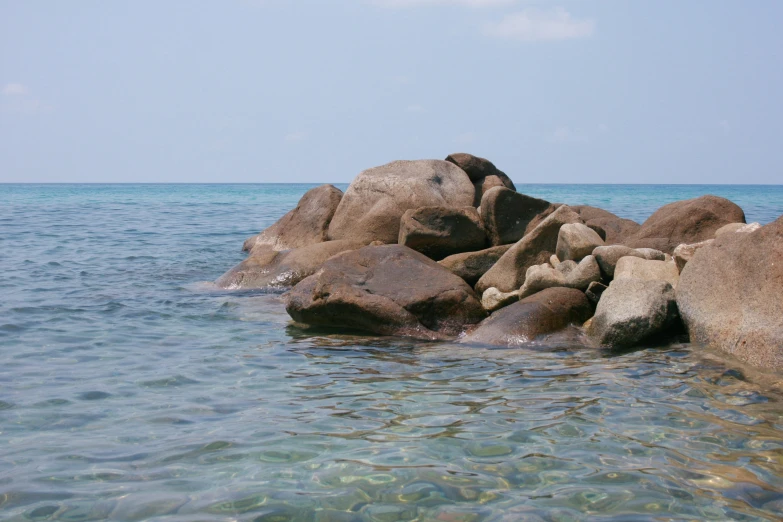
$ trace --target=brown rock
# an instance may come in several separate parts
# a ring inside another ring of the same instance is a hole
[[[604,242],[598,234],[586,225],[579,223],[564,224],[559,231],[556,252],[558,259],[562,261],[571,260],[578,262],[585,257],[592,254],[593,250],[599,246],[604,246]]]
[[[614,280],[628,279],[651,280],[667,281],[676,289],[679,279],[679,272],[674,261],[664,261],[643,259],[633,256],[627,256],[619,259],[615,269]]]
[[[350,239],[368,243],[375,240],[391,243],[398,242],[400,219],[406,210],[430,206],[463,207],[472,206],[474,198],[474,187],[464,171],[451,163],[438,160],[420,160],[416,161],[398,161],[364,171],[356,177],[347,190],[335,213],[327,233],[331,239]]]
[[[445,161],[452,163],[460,168],[467,173],[472,182],[477,182],[488,176],[495,176],[510,181],[506,175],[501,171],[489,160],[466,153],[454,153],[446,157]],[[513,188],[513,182],[510,188]]]
[[[713,243],[698,250],[683,269],[677,291],[677,302],[693,342],[711,346],[727,352],[749,364],[777,372],[783,371],[783,260],[783,216],[777,220],[751,233],[721,234]]]
[[[632,256],[644,259],[651,259],[663,261],[665,256],[662,252],[651,249],[634,249],[621,245],[612,245],[595,248],[593,253],[598,263],[602,273],[607,280],[614,278],[615,267],[621,257]]]
[[[715,240],[711,239],[699,243],[678,245],[673,252],[672,256],[679,272],[681,272],[684,267],[687,263],[695,254],[697,250],[712,243]]]
[[[423,207],[418,209],[412,209],[405,212],[401,219],[398,243],[424,254],[432,259],[439,260],[451,255],[464,252],[471,252],[485,248],[486,235],[477,210],[473,207],[452,208],[446,207]]]
[[[570,324],[583,324],[592,314],[593,308],[583,292],[574,289],[562,288],[549,288],[510,305],[496,312],[486,319],[473,331],[466,336],[463,342],[510,346],[528,343],[538,337],[564,328]]]
[[[647,247],[657,249],[670,255],[678,245],[696,243],[713,238],[717,230],[730,223],[745,222],[744,213],[740,207],[725,198],[708,195],[689,200],[675,202],[662,207],[646,220],[638,231],[624,241],[625,245],[634,248]]]
[[[511,190],[515,190],[513,183],[507,176],[491,175],[474,182],[475,195],[473,204],[476,208],[480,206],[483,195],[492,188],[497,187],[507,188]]]
[[[295,321],[311,325],[355,328],[381,334],[410,336],[419,338],[440,339],[459,334],[466,325],[475,324],[482,320],[486,315],[475,293],[463,280],[427,257],[399,244],[375,247],[367,247],[335,257],[326,262],[318,272],[299,283],[287,295],[286,309]]]
[[[641,225],[631,220],[619,217],[612,213],[600,208],[584,205],[579,205],[570,207],[584,220],[586,225],[596,230],[600,234],[599,228],[604,231],[603,239],[607,245],[619,244],[639,230]]]
[[[492,245],[497,245],[514,243],[523,237],[530,222],[543,212],[548,211],[551,206],[549,202],[524,195],[503,187],[494,187],[485,193],[481,201],[481,218],[487,231],[488,239]]]
[[[524,282],[526,271],[531,266],[546,263],[554,253],[557,243],[558,233],[562,224],[582,222],[579,216],[567,206],[563,205],[541,222],[537,227],[527,234],[501,257],[493,267],[482,276],[475,288],[480,293],[491,287],[496,287],[502,292],[509,292],[517,290]]]
[[[503,245],[473,252],[468,252],[456,254],[447,257],[438,263],[465,280],[469,285],[474,286],[481,276],[485,273],[496,263],[498,259],[510,249],[512,245]]]

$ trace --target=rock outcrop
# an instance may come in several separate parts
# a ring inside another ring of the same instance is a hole
[[[350,185],[337,208],[328,230],[328,235],[331,240],[348,239],[368,243],[376,240],[391,244],[398,242],[400,219],[406,210],[432,206],[459,207],[472,206],[474,199],[474,186],[464,171],[452,163],[438,160],[418,160],[414,161],[396,161],[386,165],[366,170],[359,174]]]
[[[425,207],[407,210],[401,218],[398,243],[413,249],[435,260],[439,260],[454,254],[479,250],[485,247],[486,235],[477,211],[473,206],[460,208],[440,207]]]
[[[527,234],[501,257],[494,266],[481,277],[476,286],[476,290],[480,293],[493,286],[502,292],[509,292],[517,290],[524,282],[526,272],[528,268],[534,265],[546,263],[554,253],[557,245],[558,234],[561,226],[568,223],[581,223],[581,218],[567,206],[563,205],[558,208],[535,228]]]
[[[740,207],[725,198],[708,195],[693,199],[671,203],[662,207],[646,220],[635,234],[625,240],[624,244],[632,248],[649,247],[671,254],[678,245],[683,244],[697,243],[714,237],[717,230],[730,223],[745,222],[744,213]]]
[[[632,279],[614,280],[600,297],[595,314],[587,330],[589,336],[601,345],[613,348],[624,348],[634,346],[666,333],[677,324],[678,316],[674,290],[670,284],[664,281]]]
[[[331,185],[327,184],[311,189],[304,194],[295,208],[287,213],[275,223],[257,235],[246,240],[242,250],[249,251],[256,247],[278,251],[289,250],[327,241],[327,231],[343,195],[342,191]]]
[[[539,336],[560,330],[571,324],[582,324],[593,314],[593,308],[583,292],[566,288],[549,288],[510,305],[496,312],[484,321],[464,338],[462,342],[507,346],[513,346],[527,343]]]
[[[562,226],[559,231],[556,249],[556,255],[560,261],[571,260],[578,262],[582,260],[585,256],[591,255],[594,249],[600,246],[604,246],[604,242],[596,231],[581,223],[570,223]]]
[[[486,315],[475,293],[462,279],[420,253],[401,245],[368,246],[336,257],[324,263],[318,272],[297,284],[287,295],[286,310],[294,320],[309,325],[354,328],[385,335],[403,335],[427,339],[442,339],[459,334],[465,326],[480,322]]]
[[[438,262],[443,266],[462,278],[470,285],[474,286],[477,282],[497,261],[504,254],[510,249],[512,245],[503,245],[473,252],[466,252],[449,256]]]
[[[313,273],[328,259],[340,253],[350,250],[355,250],[365,245],[360,242],[343,240],[341,241],[328,241],[286,251],[278,251],[256,247],[249,257],[220,277],[216,282],[216,286],[227,289],[250,289],[273,288],[280,289],[292,286]]]
[[[779,371],[783,370],[783,216],[777,220],[750,233],[729,233],[719,235],[713,243],[698,250],[683,269],[677,291],[677,301],[692,342],[711,346],[729,353],[746,363],[765,369]]]
[[[518,241],[526,234],[527,228],[531,221],[544,212],[548,211],[551,206],[549,202],[521,194],[503,187],[496,187],[487,191],[481,200],[480,206],[481,212],[481,219],[485,226],[490,244],[499,245],[514,243]]]

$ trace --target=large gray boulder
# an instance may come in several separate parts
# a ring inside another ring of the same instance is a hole
[[[615,267],[614,280],[629,279],[652,280],[666,281],[676,289],[679,281],[679,272],[674,261],[647,260],[633,256],[627,256],[620,259]]]
[[[486,235],[477,211],[473,206],[460,208],[444,207],[425,207],[407,210],[403,215],[401,219],[398,243],[413,249],[433,259],[439,260],[456,253],[476,251],[484,248],[486,241]]]
[[[414,161],[398,161],[363,171],[352,182],[342,198],[329,227],[328,235],[330,239],[349,239],[369,243],[376,240],[386,243],[398,242],[400,219],[406,210],[431,206],[464,207],[473,205],[474,186],[464,171],[452,163],[439,160],[418,160]]]
[[[504,254],[510,249],[512,245],[502,245],[473,252],[467,252],[451,255],[438,262],[440,264],[465,280],[469,285],[474,286],[477,282],[497,261]]]
[[[606,210],[595,207],[584,205],[579,205],[571,207],[584,221],[586,225],[592,228],[601,228],[604,232],[603,241],[608,245],[619,244],[638,231],[641,225],[631,220],[620,217]]]
[[[385,335],[400,335],[429,339],[442,339],[459,335],[465,326],[480,322],[486,315],[475,293],[463,280],[427,257],[409,248],[398,245],[367,246],[335,257],[324,263],[318,272],[297,284],[287,295],[286,309],[291,317],[298,322],[315,326],[354,328]]]
[[[249,251],[256,247],[271,250],[280,251],[298,248],[321,242],[327,241],[327,231],[343,195],[342,191],[331,185],[327,184],[311,189],[305,193],[298,203],[296,207],[287,213],[275,223],[257,235],[246,240],[242,250]]]
[[[559,207],[535,228],[527,234],[501,257],[494,266],[481,277],[476,286],[476,290],[481,294],[490,287],[494,287],[503,292],[509,292],[516,291],[524,282],[527,269],[532,266],[546,263],[554,253],[557,245],[558,234],[561,226],[568,223],[581,223],[580,217],[567,206],[563,205]]]
[[[303,279],[313,274],[328,259],[340,253],[361,248],[365,244],[355,241],[341,240],[318,243],[299,248],[286,251],[279,251],[257,247],[251,253],[249,257],[223,275],[215,282],[219,288],[232,289],[286,288],[294,285]]]
[[[581,223],[564,224],[559,231],[556,249],[556,255],[560,261],[571,260],[578,262],[592,253],[594,249],[600,246],[604,246],[604,242],[596,231]]]
[[[713,243],[698,250],[682,271],[677,293],[677,303],[693,342],[714,347],[729,353],[748,364],[778,372],[783,370],[783,216],[777,220],[751,233],[732,233],[719,235]]]
[[[717,230],[730,223],[745,222],[745,215],[741,208],[727,199],[710,195],[706,195],[698,198],[671,203],[659,209],[645,221],[637,232],[625,240],[624,244],[632,248],[649,247],[671,254],[679,244],[697,243],[714,237]]]
[[[490,244],[497,245],[514,243],[520,240],[525,234],[529,223],[543,212],[549,210],[551,206],[549,202],[521,194],[503,187],[495,187],[484,193],[480,206],[482,221],[486,229]]]
[[[581,260],[578,264],[572,261],[563,262],[553,268],[550,264],[534,265],[527,270],[524,284],[519,291],[519,297],[524,298],[547,288],[558,287],[572,288],[584,291],[593,283],[601,280],[601,275],[599,267],[594,257],[590,255]]]
[[[600,297],[595,314],[587,330],[587,334],[599,344],[614,348],[626,348],[665,334],[677,325],[678,315],[674,290],[668,282],[655,280],[624,279],[613,281]]]
[[[531,341],[539,336],[560,330],[571,324],[582,325],[592,314],[594,309],[582,291],[560,287],[547,289],[512,304],[494,313],[464,338],[462,342],[509,346],[521,345]]]
[[[600,246],[593,250],[593,256],[595,256],[603,275],[608,279],[613,279],[616,266],[619,260],[624,257],[631,256],[646,259],[657,260],[661,261],[665,260],[665,256],[663,252],[650,249],[634,249],[621,245]]]

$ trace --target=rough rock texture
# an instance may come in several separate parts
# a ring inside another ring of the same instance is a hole
[[[604,230],[605,235],[603,239],[607,245],[620,244],[639,230],[641,226],[634,221],[617,216],[612,213],[600,208],[585,205],[571,206],[574,211],[578,213],[588,226],[593,227],[599,227]]]
[[[486,290],[483,294],[481,300],[482,306],[486,311],[490,313],[509,305],[519,300],[520,296],[519,291],[509,292],[501,292],[496,288],[493,287]]]
[[[503,187],[496,187],[487,191],[482,198],[480,206],[481,212],[481,219],[485,226],[490,244],[495,245],[514,243],[518,241],[523,237],[530,222],[543,212],[549,210],[551,206],[549,202],[524,195]]]
[[[666,281],[676,289],[679,281],[679,272],[674,261],[647,260],[632,256],[627,256],[620,259],[616,266],[614,276],[615,281],[623,279],[655,280]]]
[[[592,303],[597,304],[600,300],[600,298],[603,293],[608,287],[600,282],[592,282],[590,284],[585,292],[585,294]]]
[[[556,249],[556,255],[561,261],[566,260],[570,260],[579,261],[593,252],[593,250],[599,246],[604,246],[604,242],[596,231],[581,223],[573,223],[563,225],[558,234],[558,239]]]
[[[539,336],[559,330],[571,324],[581,324],[592,315],[593,307],[581,291],[565,288],[550,288],[537,293],[494,313],[464,338],[462,342],[512,346],[527,343]]]
[[[712,243],[715,240],[711,239],[699,243],[678,245],[673,252],[673,258],[679,272],[681,272],[684,267],[687,263],[695,254],[697,250]]]
[[[678,305],[693,342],[712,346],[729,353],[749,364],[779,372],[783,371],[783,217],[751,233],[722,234],[713,243],[699,250],[683,270],[677,292]]]
[[[457,253],[475,251],[484,248],[486,240],[486,235],[477,210],[473,207],[452,208],[448,207],[423,207],[407,210],[401,218],[398,243],[413,249],[433,259],[438,260]]]
[[[715,237],[728,233],[733,233],[737,232],[748,233],[758,230],[762,226],[757,222],[748,224],[742,223],[731,223],[720,228],[715,232]]]
[[[364,243],[353,241],[329,241],[282,252],[273,250],[256,248],[252,251],[250,256],[218,279],[215,284],[221,288],[232,289],[285,288],[296,284],[306,277],[316,272],[319,267],[327,260],[333,256],[346,251],[361,248]]]
[[[350,239],[368,243],[377,239],[386,243],[396,243],[398,239],[400,219],[406,210],[430,206],[463,207],[473,205],[474,187],[464,171],[452,163],[438,160],[419,160],[415,161],[398,161],[364,171],[357,176],[346,191],[336,211],[329,227],[328,236],[332,239]]]
[[[506,188],[515,191],[515,187],[511,181],[507,176],[490,175],[478,181],[474,182],[475,195],[474,200],[474,206],[479,207],[484,194],[491,189],[497,187]]]
[[[257,235],[246,240],[242,250],[249,251],[256,247],[280,251],[303,247],[316,243],[327,241],[327,231],[343,195],[342,191],[331,185],[322,185],[306,192],[295,207],[275,223]]]
[[[644,259],[660,260],[664,260],[665,256],[662,252],[649,249],[634,249],[621,245],[613,245],[609,246],[597,247],[593,252],[603,274],[608,279],[613,279],[616,265],[621,257],[632,256]]]
[[[516,291],[524,282],[525,275],[528,268],[533,265],[546,263],[553,254],[557,244],[557,237],[561,226],[567,223],[577,223],[582,221],[567,205],[561,206],[506,252],[489,271],[484,274],[476,285],[477,291],[483,294],[485,290],[491,287],[496,287],[502,292]]]
[[[509,178],[501,171],[489,160],[466,153],[454,153],[446,157],[445,161],[452,163],[460,168],[467,173],[472,182],[477,182],[488,176],[496,176],[507,179]],[[513,188],[513,182],[510,188]]]
[[[502,245],[499,246],[473,252],[467,252],[451,255],[438,262],[443,266],[462,278],[473,287],[480,278],[496,263],[498,259],[510,249],[512,245]]]
[[[399,244],[373,247],[366,247],[334,257],[325,263],[318,272],[297,284],[287,295],[286,309],[293,320],[310,325],[355,328],[381,334],[410,336],[431,339],[438,339],[459,334],[464,326],[480,322],[486,315],[475,293],[463,280],[427,257]]]
[[[631,279],[614,280],[603,293],[597,306],[595,314],[587,330],[588,335],[601,345],[617,348],[629,347],[666,332],[677,322],[677,307],[674,290],[670,284],[664,281]]]
[[[519,292],[519,297],[524,298],[547,288],[558,287],[563,287],[586,290],[592,282],[599,281],[601,277],[600,269],[593,255],[585,257],[578,265],[572,261],[566,261],[559,264],[557,268],[552,268],[549,264],[535,265],[527,269],[525,281]]]
[[[708,195],[693,199],[675,202],[662,207],[646,220],[635,234],[625,240],[624,244],[633,248],[650,247],[671,254],[678,245],[700,242],[714,237],[717,230],[730,223],[745,222],[744,213],[740,207],[725,198]]]

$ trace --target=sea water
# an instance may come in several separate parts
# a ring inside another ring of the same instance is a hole
[[[0,185],[0,520],[359,521],[779,520],[783,513],[783,407],[780,378],[756,373],[704,347],[681,343],[617,354],[576,346],[534,345],[509,349],[490,349],[334,332],[303,331],[291,325],[278,293],[217,291],[209,283],[242,259],[241,243],[291,209],[310,185]],[[599,206],[640,222],[665,203],[709,193],[728,197],[743,207],[749,221],[770,222],[783,213],[783,186],[519,185],[521,192],[553,201]]]

